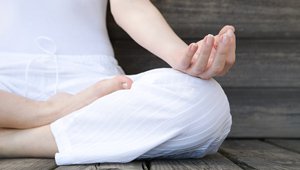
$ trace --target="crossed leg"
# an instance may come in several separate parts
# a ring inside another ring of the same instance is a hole
[[[4,110],[8,112],[7,114],[2,114],[0,117],[3,121],[0,122],[1,127],[7,127],[5,128],[0,128],[0,157],[46,157],[53,158],[58,149],[53,136],[50,129],[50,125],[46,125],[37,127],[32,125],[32,124],[37,122],[31,122],[27,124],[23,123],[26,121],[19,118],[17,114],[21,114],[33,111],[33,110],[28,109],[20,113],[17,111],[27,107],[29,102],[19,102],[21,101],[25,101],[25,98],[20,97],[16,95],[8,93],[6,93],[0,97],[6,98],[10,97],[8,101],[13,101],[9,103],[7,102],[3,104]],[[85,105],[87,105],[95,100],[118,90],[130,88],[132,81],[124,76],[116,76],[115,78],[104,80],[97,83],[77,94],[73,96],[72,95],[58,94],[50,99],[51,103],[55,102],[63,106],[62,111],[69,113],[75,110],[79,109]],[[13,104],[18,100],[19,105],[23,106],[16,109]],[[15,123],[14,119],[20,119],[17,125],[9,122],[10,119]],[[64,116],[64,114],[60,114],[57,118]],[[126,83],[127,87],[123,87],[124,83]],[[57,119],[53,118],[50,123]],[[31,119],[36,121],[37,118]],[[53,108],[56,105],[52,104]],[[31,108],[36,109],[35,106]],[[12,129],[14,128],[20,128],[18,129]],[[20,129],[22,128],[28,128],[26,129]],[[7,124],[10,126],[5,126]]]
[[[216,150],[229,131],[231,119],[229,112],[228,102],[224,93],[215,81],[204,81],[193,78],[172,70],[164,69],[166,70],[155,70],[147,73],[135,81],[133,88],[129,91],[120,91],[105,97],[93,103],[77,113],[71,114],[61,119],[52,125],[52,132],[49,125],[41,127],[27,130],[13,130],[3,129],[0,131],[0,157],[53,157],[58,151],[58,145],[61,149],[58,155],[58,164],[88,163],[102,162],[125,162],[130,161],[140,156],[143,158],[162,156],[169,154],[187,153],[198,148],[197,155],[190,154],[186,157],[199,157]],[[71,145],[67,146],[64,139],[72,140]],[[52,133],[56,135],[54,140]],[[115,104],[120,104],[117,108]]]
[[[50,125],[39,127],[31,129],[18,130],[14,129],[0,129],[0,157],[10,158],[11,157],[44,157],[53,158],[58,151],[54,138],[50,130]]]

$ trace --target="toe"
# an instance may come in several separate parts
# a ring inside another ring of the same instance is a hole
[[[112,85],[110,86],[112,86],[119,90],[124,89],[130,89],[132,84],[133,83],[131,79],[125,76],[117,76],[111,79],[111,81]]]

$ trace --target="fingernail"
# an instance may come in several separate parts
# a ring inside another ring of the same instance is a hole
[[[225,33],[229,36],[228,37],[232,38],[234,35],[232,30],[229,30]]]
[[[206,41],[207,46],[208,45],[212,45],[214,37],[210,34],[208,36],[207,34]]]
[[[191,43],[189,46],[189,48],[194,48],[195,47],[195,43]]]
[[[231,25],[229,25],[232,29],[233,32],[235,32],[235,27]]]
[[[197,43],[193,43],[193,48],[197,48],[198,44],[197,46]]]
[[[196,43],[192,43],[191,47],[190,48],[191,51],[193,51],[197,49],[198,45]]]
[[[227,44],[228,40],[228,35],[226,34],[224,34],[221,38],[222,43]]]
[[[125,89],[129,88],[128,87],[128,83],[124,82],[126,83],[122,83],[122,87]]]

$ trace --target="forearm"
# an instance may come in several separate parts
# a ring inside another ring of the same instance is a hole
[[[165,61],[170,64],[171,64],[174,59],[174,57],[182,55],[186,52],[187,44],[182,41],[174,32],[167,23],[163,17],[160,13],[152,4],[149,0],[111,0],[111,7],[112,13],[115,19],[119,26],[123,28],[135,41],[145,48]]]
[[[0,128],[21,128],[19,129],[31,128],[49,124],[62,117],[73,112],[82,108],[90,104],[96,100],[104,96],[119,90],[130,89],[132,82],[132,80],[125,76],[117,76],[113,78],[100,81],[81,91],[75,95],[61,92],[51,97],[46,101],[34,101],[27,98],[3,91],[0,90]]]
[[[1,100],[0,109],[0,129],[1,127],[10,128],[26,128],[35,127],[39,125],[44,123],[40,121],[44,119],[43,116],[44,116],[43,112],[46,112],[45,102],[39,102],[28,99],[24,97],[20,96],[0,90],[0,102]]]

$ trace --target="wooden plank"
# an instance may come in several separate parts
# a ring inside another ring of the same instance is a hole
[[[146,170],[147,168],[144,162],[140,161],[133,161],[135,162],[125,163],[118,163],[110,164],[112,163],[100,164],[97,168],[97,169],[102,170],[112,169],[115,170]]]
[[[221,147],[220,152],[234,162],[240,166],[245,169],[271,169],[292,170],[298,170],[300,166],[300,154],[295,153],[275,146],[273,145],[256,140],[226,140]]]
[[[224,88],[230,102],[233,122],[232,129],[230,133],[230,137],[263,138],[269,137],[272,138],[280,138],[278,137],[287,138],[300,138],[299,128],[300,130],[300,88],[278,88]]]
[[[218,153],[218,154],[207,156],[201,159],[195,159],[175,160],[157,160],[151,161],[150,166],[150,170],[203,170],[201,169],[210,170],[242,170],[239,167],[223,156]]]
[[[289,150],[292,151],[299,153],[300,153],[300,140],[298,139],[266,139],[268,140],[264,140],[267,142],[281,147]]]
[[[300,40],[239,40],[237,43],[237,57],[235,66],[231,70],[227,75],[221,78],[217,78],[220,83],[224,86],[231,87],[300,87]]]
[[[229,87],[300,87],[300,40],[238,40],[237,56],[237,60],[235,65],[230,72],[224,77],[216,79],[224,86]],[[119,41],[113,41],[116,56],[121,66],[123,67],[127,74],[134,74],[155,68],[162,67],[169,67],[166,63],[156,57],[137,45],[133,41],[125,40],[121,40]]]
[[[98,164],[84,165],[80,165],[62,166],[59,167],[55,170],[105,170],[109,169],[118,170],[145,170],[147,169],[144,163],[145,162],[139,161],[133,161],[135,162],[125,163],[110,163]]]
[[[90,165],[74,165],[64,166],[60,166],[54,170],[97,170],[97,169],[96,165],[92,164]]]
[[[60,166],[54,170],[96,170],[98,169],[96,164],[91,164],[89,165],[72,165],[64,166]]]
[[[242,38],[247,38],[251,37],[260,38],[291,38],[300,37],[300,1],[296,0],[277,0],[276,2],[269,0],[253,0],[249,1],[233,0],[212,1],[200,0],[194,1],[196,0],[151,0],[159,9],[176,32],[183,38],[192,38],[201,37],[204,35],[209,33],[216,34],[220,28],[224,25],[230,24],[235,26],[237,31],[237,35]],[[108,27],[110,31],[110,34],[113,39],[123,39],[129,37],[121,29],[117,27],[110,14],[108,16]]]
[[[49,170],[53,169],[58,166],[56,166],[54,159],[0,159],[0,169],[3,170],[20,170],[18,169],[27,170],[38,169]]]

